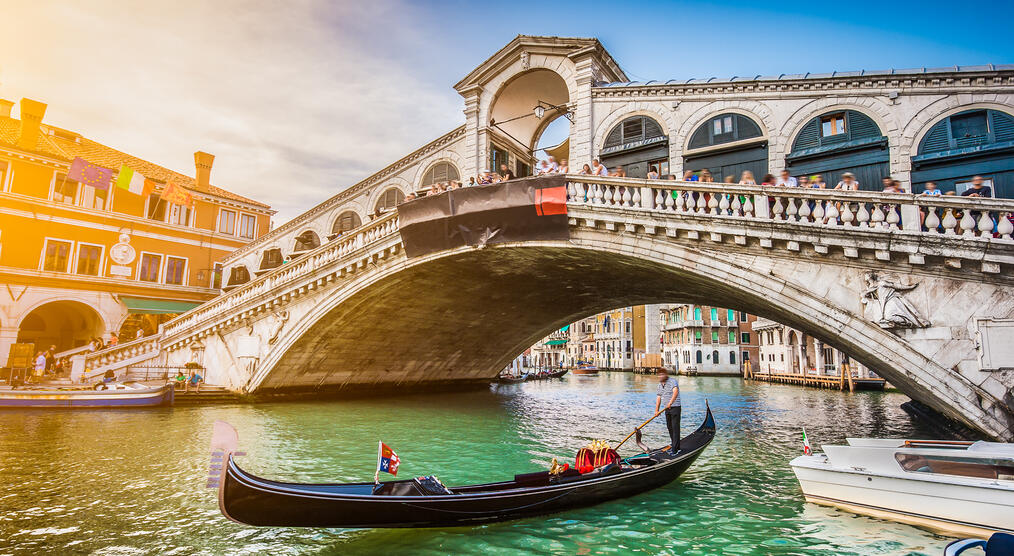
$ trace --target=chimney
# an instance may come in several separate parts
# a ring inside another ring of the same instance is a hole
[[[12,109],[15,103],[11,101],[4,99],[0,99],[0,117],[5,117],[10,118]]]
[[[20,134],[16,145],[20,148],[32,150],[36,148],[40,131],[40,126],[48,104],[24,98],[20,102]]]
[[[195,177],[198,187],[207,189],[210,185],[210,173],[215,156],[211,154],[202,151],[194,152],[194,157],[196,170]]]

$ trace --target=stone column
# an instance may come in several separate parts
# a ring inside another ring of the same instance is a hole
[[[825,375],[823,349],[823,343],[819,340],[814,339],[815,353],[815,362],[817,369],[817,375]]]
[[[465,117],[465,155],[461,169],[463,182],[468,183],[468,176],[475,176],[481,169],[485,148],[479,140],[479,106],[481,87],[477,86],[462,93],[465,100],[465,107],[464,111]]]
[[[797,348],[799,360],[799,368],[801,374],[807,374],[807,369],[806,362],[807,364],[806,350],[807,336],[800,336],[800,342]]]
[[[16,343],[19,330],[19,327],[0,327],[0,367],[6,366],[11,346]]]
[[[592,57],[588,55],[574,60],[576,88],[570,101],[574,106],[574,123],[571,127],[570,142],[570,168],[579,170],[584,163],[590,163],[595,154],[593,145],[595,125],[593,118],[592,95],[591,91],[592,87],[594,70]]]

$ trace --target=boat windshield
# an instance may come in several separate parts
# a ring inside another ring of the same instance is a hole
[[[988,479],[1014,480],[1014,460],[1003,458],[980,458],[964,457],[957,455],[931,455],[899,453],[895,455],[897,461],[905,471],[913,472],[943,474]]]

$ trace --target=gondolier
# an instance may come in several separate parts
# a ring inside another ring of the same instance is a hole
[[[678,452],[680,443],[681,399],[677,380],[669,376],[665,368],[661,366],[657,373],[659,384],[657,388],[657,396],[655,413],[658,414],[660,410],[664,409],[666,416],[666,422],[671,440],[670,454],[674,455]]]

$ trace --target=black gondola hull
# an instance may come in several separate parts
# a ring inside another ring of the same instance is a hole
[[[476,524],[522,518],[589,506],[608,501],[631,496],[669,484],[681,475],[693,463],[714,437],[714,422],[709,408],[705,423],[680,443],[685,447],[675,458],[664,459],[653,465],[625,470],[602,476],[580,477],[572,482],[527,487],[513,481],[453,488],[455,494],[434,496],[392,496],[368,494],[373,489],[373,484],[324,484],[310,485],[276,482],[250,475],[239,467],[228,453],[219,491],[221,511],[232,520],[250,525],[354,528],[375,527],[437,527]]]

